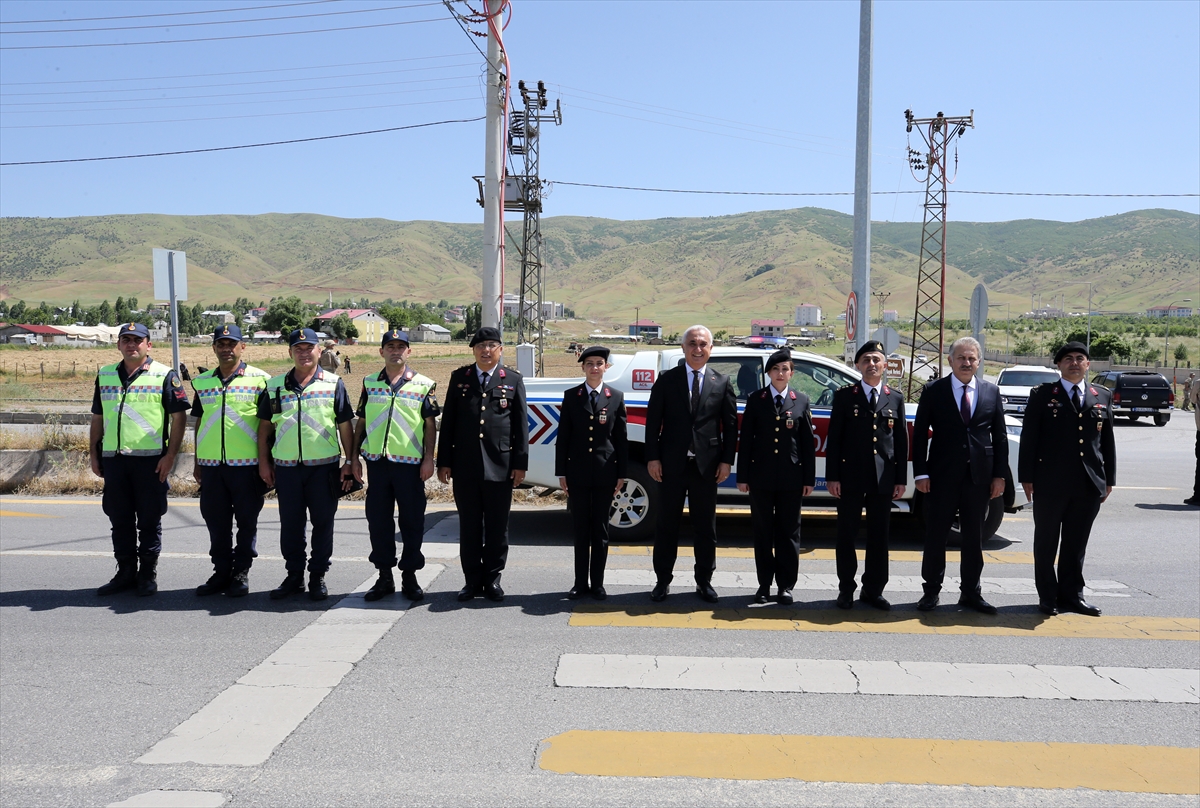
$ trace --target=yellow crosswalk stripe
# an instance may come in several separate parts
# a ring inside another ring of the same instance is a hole
[[[539,763],[541,769],[566,774],[632,777],[681,777],[748,780],[794,779],[803,781],[1061,789],[1082,788],[1106,791],[1192,795],[1200,793],[1200,749],[1125,745],[789,735],[572,730],[546,739]]]
[[[28,512],[16,511],[0,509],[0,517],[42,518],[60,518],[52,515]]]
[[[983,555],[985,563],[996,564],[1034,564],[1033,553],[1028,551],[984,551]],[[609,547],[609,555],[618,556],[642,556],[653,557],[653,548],[649,546],[632,545],[614,545]],[[834,549],[820,548],[818,549],[801,549],[800,560],[832,561],[836,558]],[[728,558],[754,558],[753,548],[725,547],[716,549],[717,557]],[[921,563],[922,551],[911,551],[893,550],[889,552],[889,561]],[[960,551],[947,551],[947,562],[954,564],[960,563]],[[694,557],[694,551],[692,547],[680,546],[678,555],[682,557]],[[865,550],[860,549],[855,551],[860,562],[865,560]]]
[[[624,607],[583,603],[576,607],[569,620],[569,625],[579,627],[625,627],[908,634],[1042,637],[1065,638],[1200,641],[1200,619],[1138,616],[1112,616],[1090,617],[1071,613],[1050,617],[1036,613],[1004,614],[989,616],[969,611],[952,611],[946,607],[939,611],[924,613],[899,610],[886,612],[860,609],[851,613],[836,609],[794,609],[751,607],[710,610],[649,606]]]

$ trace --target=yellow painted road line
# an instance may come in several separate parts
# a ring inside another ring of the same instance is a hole
[[[985,551],[983,554],[985,563],[996,564],[1034,564],[1033,553],[1028,551]],[[611,545],[608,554],[619,556],[640,556],[653,557],[653,548],[649,546],[628,545]],[[834,549],[801,549],[800,560],[833,561],[836,557]],[[719,558],[754,558],[753,548],[726,547],[717,549],[716,553]],[[891,550],[889,554],[889,560],[897,562],[914,562],[919,563],[923,560],[921,551]],[[958,564],[960,560],[960,551],[947,551],[947,563]],[[678,555],[682,557],[694,557],[693,548],[680,545]],[[859,561],[865,560],[865,550],[856,550]]]
[[[1168,640],[1200,642],[1200,618],[1113,616],[1090,617],[1071,613],[1050,617],[1036,613],[1004,614],[988,616],[971,611],[955,611],[945,607],[940,611],[929,612],[857,610],[852,613],[836,609],[735,608],[712,610],[646,606],[625,607],[588,604],[576,606],[568,625],[579,627],[627,627],[819,632],[1045,637],[1058,638]]]
[[[0,509],[0,517],[42,518],[59,518],[61,517],[51,515],[27,512],[7,510]]]
[[[1200,792],[1200,749],[1154,746],[787,735],[573,730],[548,738],[538,761],[541,769],[566,774],[630,777],[688,777],[710,779],[761,780],[790,779],[817,782],[1068,789],[1195,795]]]

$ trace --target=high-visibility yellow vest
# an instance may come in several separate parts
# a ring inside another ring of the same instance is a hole
[[[194,378],[192,385],[203,407],[197,433],[196,457],[200,465],[217,465],[224,463],[231,466],[255,465],[258,457],[257,432],[259,421],[256,408],[259,396],[271,375],[257,368],[247,365],[242,374],[233,378],[227,386],[222,383],[219,367]]]
[[[322,377],[314,379],[299,395],[285,387],[286,372],[267,380],[266,389],[272,404],[272,421],[275,427],[275,442],[271,452],[276,462],[282,465],[317,465],[335,462],[340,458],[335,408],[335,394],[339,377],[326,371],[318,371]]]
[[[377,376],[364,379],[364,387],[367,397],[364,410],[366,440],[362,448],[362,456],[368,460],[386,459],[393,462],[419,464],[423,459],[424,420],[421,407],[427,395],[437,384],[431,379],[415,372],[398,391],[394,391],[388,381],[380,381]]]
[[[98,375],[103,421],[102,455],[106,457],[118,456],[154,456],[163,454],[165,449],[166,413],[162,403],[163,387],[171,368],[154,360],[139,373],[127,387],[122,384],[117,363],[102,367]]]

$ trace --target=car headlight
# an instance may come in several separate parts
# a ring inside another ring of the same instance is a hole
[[[1002,403],[1004,404],[1008,404],[1009,400],[1007,396],[1001,396]]]
[[[1022,432],[1022,425],[1006,425],[1006,433],[1013,435],[1020,436]]]

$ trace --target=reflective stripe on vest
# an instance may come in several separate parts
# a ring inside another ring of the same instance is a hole
[[[384,459],[398,463],[419,464],[423,457],[423,443],[424,421],[422,407],[425,398],[435,385],[433,380],[416,373],[398,391],[394,391],[389,383],[374,377],[363,380],[367,399],[363,413],[366,424],[366,439],[362,449],[363,458],[373,461]]]
[[[250,465],[257,462],[257,430],[258,426],[257,405],[259,395],[265,387],[270,374],[248,365],[242,375],[234,377],[228,386],[222,384],[219,368],[197,376],[192,385],[200,400],[203,408],[197,434],[196,457],[201,464],[216,465],[223,463],[230,465]]]
[[[339,376],[322,370],[322,379],[314,379],[299,395],[285,387],[286,373],[270,378],[265,385],[273,406],[278,401],[280,412],[272,412],[272,421],[275,426],[275,442],[271,452],[275,461],[283,465],[318,465],[337,461],[340,457],[335,408],[335,395]]]
[[[102,455],[108,457],[119,455],[132,456],[154,456],[163,454],[165,448],[164,427],[166,416],[162,402],[163,388],[170,367],[152,360],[148,367],[141,371],[127,387],[121,383],[117,363],[101,368],[98,377],[104,428],[102,443]]]

